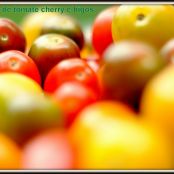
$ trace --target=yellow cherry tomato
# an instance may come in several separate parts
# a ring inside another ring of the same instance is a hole
[[[157,47],[157,48],[161,48],[167,41],[173,37],[174,37],[174,7],[171,5],[123,5],[118,8],[118,9],[114,16],[112,23],[112,33],[114,41],[117,41],[125,39],[136,39],[144,41],[149,43]]]
[[[170,169],[172,165],[171,155],[170,153],[171,151],[167,142],[168,142],[162,134],[151,128],[142,122],[137,120],[135,114],[124,105],[118,103],[102,101],[91,105],[85,108],[78,116],[74,123],[70,129],[70,138],[76,150],[76,159],[75,164],[76,168],[81,169]]]
[[[167,134],[173,142],[174,145],[174,65],[171,65],[167,67],[150,81],[147,85],[143,93],[142,97],[140,110],[143,115],[143,118],[150,122],[153,126],[157,126],[162,130],[167,133]]]

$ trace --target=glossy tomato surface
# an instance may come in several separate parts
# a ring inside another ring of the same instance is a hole
[[[72,59],[64,60],[59,63],[51,70],[46,78],[44,86],[44,90],[47,92],[51,93],[55,91],[62,83],[69,81],[77,81],[82,84],[89,87],[91,89],[98,93],[100,92],[98,79],[96,74],[88,65],[85,60],[83,60],[78,58],[74,58]]]
[[[6,51],[0,54],[0,73],[5,72],[15,72],[20,73],[29,77],[36,81],[36,82],[40,84],[41,82],[41,78],[39,72],[39,71],[36,65],[32,59],[22,52],[14,50],[9,50],[11,51]]]
[[[4,18],[0,18],[0,52],[6,51],[9,50],[18,50],[24,52],[25,50],[26,44],[26,40],[24,35],[22,31],[14,22],[9,19]]]
[[[62,60],[71,58],[76,57],[80,57],[80,52],[79,48],[75,42],[69,38],[65,36],[58,34],[45,34],[36,39],[34,43],[32,45],[29,51],[29,54],[28,54],[35,62],[39,69],[41,75],[43,79],[44,80],[47,74],[56,64]]]
[[[172,20],[174,17],[174,7],[173,5],[165,4],[161,4],[157,5],[122,5],[119,7],[114,15],[112,23],[112,35],[115,42],[122,40],[129,39],[134,39],[146,42],[152,45],[158,49],[160,49],[166,42],[174,37],[174,21]]]
[[[36,13],[32,12],[34,13],[29,13],[23,17],[21,24],[22,31],[23,31],[26,37],[27,45],[26,53],[27,51],[27,54],[31,46],[36,39],[36,38],[40,36],[43,25],[43,24],[45,21],[49,21],[50,19],[51,18],[58,15],[58,13],[50,12],[41,12],[41,11]]]

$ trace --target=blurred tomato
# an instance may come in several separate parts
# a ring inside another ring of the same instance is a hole
[[[22,165],[22,161],[21,156],[22,158],[21,148],[20,150],[18,146],[17,146],[15,142],[14,142],[3,134],[1,132],[0,137],[0,169],[7,170],[21,169]]]
[[[34,43],[32,45],[29,51],[29,54],[28,54],[35,62],[38,67],[43,80],[44,80],[48,72],[59,62],[64,59],[67,59],[75,57],[80,57],[80,52],[79,48],[74,41],[67,37],[62,35],[56,34],[45,34],[36,39]]]
[[[11,98],[11,97],[16,96],[17,96],[22,93],[26,93],[24,92],[30,93],[30,95],[35,94],[33,93],[43,95],[43,91],[39,84],[30,78],[21,74],[13,72],[5,72],[0,74],[0,95]]]
[[[45,81],[44,86],[44,90],[49,93],[51,93],[55,91],[62,83],[70,81],[77,81],[82,84],[88,87],[93,90],[100,95],[100,92],[98,80],[96,73],[89,67],[85,60],[83,60],[78,58],[74,58],[72,59],[64,60],[57,64],[48,74]]]
[[[57,127],[61,127],[64,125],[62,112],[59,106],[50,98],[43,95],[27,93],[26,91],[26,93],[22,93],[17,95],[18,96],[5,97],[4,95],[4,102],[6,105],[6,113],[5,113],[3,108],[3,111],[4,115],[1,114],[0,117],[1,122],[0,125],[0,130],[6,134],[14,140],[19,144],[22,145],[31,137],[37,133],[48,128]],[[1,113],[1,109],[0,108],[0,113]]]
[[[113,16],[117,10],[118,7],[116,6],[112,6],[110,7],[105,9],[98,14],[93,24],[92,33],[92,42],[94,47],[97,52],[101,55],[106,48],[113,42],[112,36],[111,27]]]
[[[147,169],[172,169],[171,151],[167,139],[161,133],[141,122],[137,120],[135,114],[125,106],[122,104],[111,102],[102,101],[91,105],[87,107],[80,113],[75,121],[69,131],[69,135],[75,149],[75,154],[76,158],[75,163],[75,168],[80,169]]]
[[[64,35],[70,38],[75,41],[77,45],[78,45],[81,50],[84,44],[84,39],[83,32],[80,25],[73,17],[66,15],[57,15],[51,18],[50,18],[44,22],[41,32],[41,35],[49,33],[55,33]]]
[[[58,13],[50,12],[39,12],[35,13],[30,13],[23,17],[25,18],[22,19],[21,26],[21,27],[26,37],[27,44],[27,48],[26,52],[28,53],[29,50],[35,39],[40,36],[41,30],[43,26],[43,24],[44,22],[49,20],[53,17],[59,15]]]
[[[73,164],[74,158],[73,149],[68,138],[67,133],[62,130],[49,130],[44,132],[43,132],[37,136],[32,139],[25,145],[23,153],[23,168],[26,169],[73,169]]]
[[[40,74],[39,73],[38,69],[33,60],[22,52],[14,50],[9,50],[11,51],[6,51],[0,54],[0,73],[3,72],[15,72],[23,74],[31,78],[40,84],[41,82]]]
[[[103,89],[103,94],[104,98],[117,100],[122,101],[131,105],[135,106],[137,110],[139,102],[144,87],[151,77],[157,73],[166,65],[165,62],[154,48],[147,44],[139,41],[134,41],[126,40],[114,43],[109,46],[104,53],[103,58],[103,64],[100,69],[99,75]]]
[[[18,50],[24,52],[25,50],[26,44],[26,40],[24,35],[20,28],[12,21],[8,19],[4,18],[0,18],[0,52],[1,52],[9,50]]]
[[[143,116],[144,119],[146,120],[155,127],[158,127],[165,132],[167,136],[169,136],[170,139],[172,143],[172,148],[174,144],[174,89],[174,65],[172,64],[167,67],[153,78],[147,85],[143,93],[142,99],[141,102],[141,112]],[[174,155],[174,150],[173,153]],[[174,158],[173,161],[174,163]]]
[[[58,102],[58,105],[63,109],[66,119],[65,117],[66,126],[70,126],[79,112],[85,107],[90,104],[95,102],[97,99],[97,95],[99,94],[96,94],[89,88],[85,86],[80,83],[76,82],[66,82],[61,85],[57,89],[53,94],[53,98]]]
[[[162,5],[122,5],[119,7],[114,15],[112,23],[112,33],[114,41],[118,41],[126,39],[134,39],[143,41],[153,45],[154,46],[159,49],[169,40],[174,37],[174,20],[170,20],[174,18],[174,6],[170,5],[166,5],[160,4]]]

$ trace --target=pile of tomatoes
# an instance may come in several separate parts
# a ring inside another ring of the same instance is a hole
[[[95,18],[91,30],[91,38],[89,39],[77,20],[68,15],[55,13],[35,13],[25,16],[21,25],[7,18],[0,18],[0,169],[174,169],[174,163],[174,67],[173,63],[174,53],[174,6],[170,5],[114,5],[100,12]]]

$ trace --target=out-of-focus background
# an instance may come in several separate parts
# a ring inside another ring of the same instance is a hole
[[[0,16],[3,17],[11,19],[15,22],[19,24],[20,24],[25,16],[31,12],[4,12],[3,13],[2,8],[12,8],[10,9],[19,8],[27,8],[27,10],[34,7],[43,8],[43,7],[54,8],[62,8],[66,9],[71,8],[71,12],[67,12],[67,9],[66,12],[64,14],[70,15],[76,18],[83,28],[87,27],[85,26],[91,24],[92,24],[94,19],[99,12],[108,7],[112,5],[110,4],[106,5],[106,4],[69,4],[54,4],[56,5],[50,4],[41,4],[43,5],[37,4],[28,4],[22,5],[24,4],[20,4],[14,5],[16,4],[9,4],[7,5],[3,4],[5,5],[0,5],[1,10],[0,12]]]

